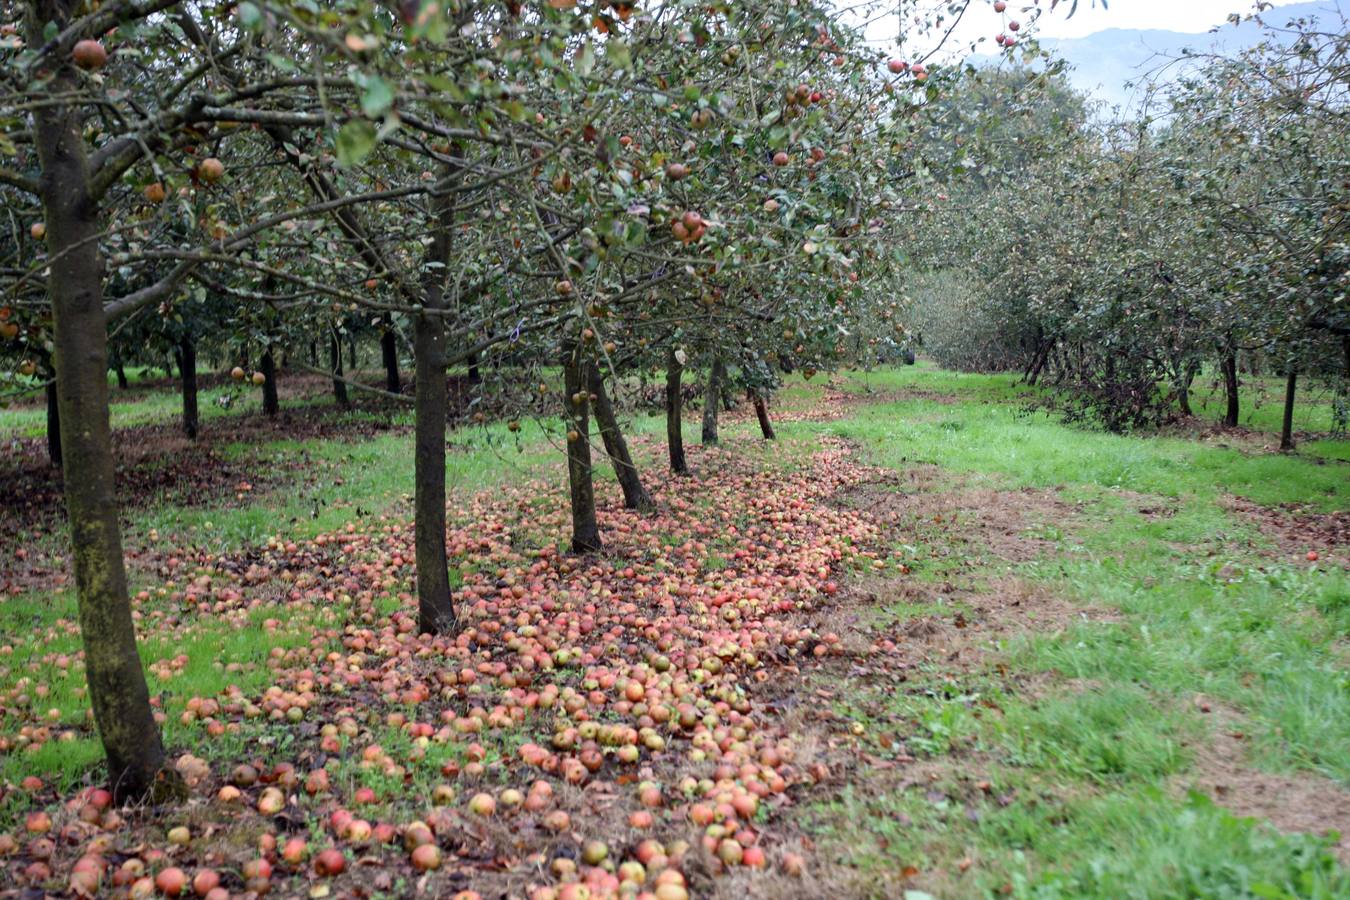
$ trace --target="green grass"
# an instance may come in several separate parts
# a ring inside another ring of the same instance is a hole
[[[1321,510],[1350,509],[1350,469],[1312,457],[1310,448],[1300,455],[1252,454],[1186,439],[1124,436],[1068,427],[1048,413],[1027,412],[1006,376],[934,373],[917,367],[851,375],[851,384],[889,390],[904,388],[961,395],[962,403],[930,399],[909,399],[865,405],[847,419],[825,424],[787,423],[785,430],[825,432],[866,445],[876,464],[896,468],[927,461],[958,472],[981,474],[1013,487],[1085,485],[1166,496],[1236,494],[1266,505],[1301,501]],[[1324,441],[1336,452],[1350,441]]]
[[[161,505],[133,518],[133,533],[146,534],[153,530],[221,553],[283,533],[290,538],[307,538],[335,530],[348,522],[395,512],[411,513],[414,460],[411,434],[390,433],[359,441],[318,440],[278,441],[262,445],[228,445],[222,448],[224,455],[257,460],[265,472],[270,460],[280,464],[302,460],[302,473],[297,482],[264,493],[245,504],[227,501],[196,507]],[[518,433],[511,433],[503,422],[460,429],[448,435],[446,474],[448,491],[465,495],[501,482],[522,482],[551,473],[563,459],[557,422],[524,420]],[[651,433],[663,427],[663,420],[640,416],[629,424],[629,435]],[[601,480],[611,475],[601,455],[596,455]]]
[[[1286,383],[1281,377],[1243,375],[1240,380],[1239,403],[1241,425],[1254,430],[1278,434],[1282,428]],[[1293,422],[1295,432],[1329,432],[1334,424],[1330,390],[1324,385],[1301,378],[1297,388]],[[1226,399],[1221,382],[1214,378],[1196,380],[1192,400],[1193,412],[1199,417],[1220,420],[1226,412]]]
[[[905,535],[915,584],[953,582],[967,590],[988,589],[989,578],[1010,574],[1113,617],[1076,622],[1062,632],[1015,635],[994,654],[997,669],[954,674],[932,665],[915,672],[900,692],[853,692],[837,711],[866,724],[870,751],[883,757],[902,751],[941,767],[946,779],[926,789],[870,779],[806,813],[808,827],[868,886],[911,864],[928,873],[924,884],[943,896],[1098,897],[1333,897],[1350,895],[1350,879],[1317,837],[1279,834],[1267,824],[1237,818],[1205,797],[1177,792],[1193,766],[1192,748],[1219,726],[1191,701],[1201,695],[1239,716],[1250,766],[1350,783],[1350,682],[1343,642],[1350,633],[1350,578],[1342,571],[1275,556],[1269,539],[1222,505],[1228,494],[1327,511],[1350,509],[1350,468],[1302,455],[1249,453],[1178,438],[1112,435],[1068,426],[1046,413],[1031,413],[1009,377],[942,373],[921,366],[850,375],[843,386],[878,400],[833,423],[784,423],[788,435],[830,434],[858,443],[871,463],[900,471],[921,462],[941,466],[938,484],[951,480],[999,490],[1049,489],[1077,511],[1070,520],[1027,524],[1052,546],[1038,559],[1010,566],[973,546],[974,558],[952,558],[943,529],[917,525]],[[940,601],[889,605],[880,622],[954,613]],[[1006,673],[1049,678],[1050,689],[1021,692]],[[1344,455],[1346,441],[1325,441],[1328,460]],[[956,863],[965,856],[976,862],[965,876]],[[976,777],[993,783],[987,792],[970,787]]]
[[[850,785],[829,806],[816,809],[814,821],[827,846],[848,845],[846,863],[877,876],[857,881],[855,896],[894,897],[897,873],[909,865],[921,870],[942,867],[940,880],[929,888],[942,897],[1011,896],[1044,900],[1079,898],[1316,898],[1322,900],[1346,896],[1350,881],[1316,838],[1278,833],[1268,825],[1234,815],[1195,792],[1180,797],[1152,789],[1103,795],[1063,793],[1044,783],[996,771],[997,782],[987,795],[962,778],[909,789],[902,818],[897,816],[893,798]],[[950,856],[964,854],[975,865],[963,875]]]
[[[109,393],[110,421],[114,429],[174,422],[181,413],[181,396],[173,389],[136,388],[125,392],[115,387]],[[232,416],[259,414],[262,407],[260,390],[249,385],[230,383],[198,390],[199,420],[207,422]],[[46,408],[41,403],[0,409],[0,440],[16,437],[42,438],[46,432]],[[328,394],[305,399],[305,405],[331,405],[333,401]]]
[[[913,367],[891,367],[848,373],[846,389],[859,392],[892,390],[919,387],[926,391],[959,394],[964,400],[1003,401],[1037,395],[1038,390],[1018,384],[1018,375],[1005,373],[987,374],[950,372],[938,368],[928,361],[921,360]],[[1255,377],[1243,375],[1239,392],[1240,425],[1254,431],[1278,435],[1282,428],[1285,381],[1281,378],[1270,376]],[[1299,386],[1294,412],[1294,431],[1318,435],[1329,433],[1334,424],[1333,397],[1330,389],[1323,384],[1304,380]],[[1213,379],[1198,378],[1192,390],[1192,408],[1197,418],[1216,423],[1222,420],[1226,410],[1226,401],[1221,383]]]

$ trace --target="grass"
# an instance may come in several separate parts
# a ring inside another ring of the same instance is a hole
[[[1195,765],[1190,748],[1206,741],[1215,723],[1189,700],[1202,695],[1239,715],[1248,748],[1246,766],[1350,783],[1350,678],[1343,644],[1350,631],[1350,579],[1342,570],[1271,558],[1272,545],[1251,522],[1237,519],[1221,502],[1232,493],[1269,505],[1289,503],[1325,511],[1350,509],[1350,469],[1306,454],[1258,454],[1176,438],[1112,435],[1068,426],[1043,413],[1029,413],[1011,378],[938,372],[921,366],[848,376],[843,387],[878,399],[838,421],[785,423],[786,435],[829,434],[858,443],[872,463],[901,472],[919,462],[940,465],[939,483],[954,478],[992,489],[1048,488],[1077,511],[1071,520],[1036,525],[1034,536],[1052,545],[1039,559],[1010,566],[975,547],[973,559],[952,559],[943,530],[917,526],[905,535],[915,583],[955,582],[967,590],[989,590],[990,578],[1010,574],[1115,617],[1077,622],[1060,633],[1032,632],[1009,637],[984,671],[960,674],[929,665],[910,678],[901,693],[852,692],[840,710],[875,734],[903,735],[868,746],[876,755],[913,754],[942,774],[924,789],[873,777],[806,813],[807,827],[865,887],[911,865],[929,874],[919,883],[943,896],[1096,897],[1333,897],[1350,895],[1350,878],[1315,836],[1280,834],[1269,825],[1235,816],[1203,795],[1177,791]],[[950,605],[940,600],[887,605],[882,622],[953,613]],[[1048,678],[1051,689],[1027,693],[1000,673]],[[1346,441],[1328,441],[1327,459],[1341,458]]]
[[[113,387],[109,394],[110,421],[114,429],[127,428],[172,422],[181,414],[181,396],[173,389],[138,388],[126,391]],[[199,419],[204,422],[235,416],[261,413],[261,392],[253,386],[231,383],[201,388],[198,395]],[[0,409],[0,440],[15,437],[39,438],[46,435],[46,408],[39,403]],[[331,406],[331,397],[323,396],[305,402]]]
[[[922,803],[912,803],[899,817],[888,798],[852,786],[818,814],[831,823],[867,823],[865,828],[831,825],[822,833],[827,841],[850,842],[853,865],[877,875],[870,892],[864,879],[859,896],[899,896],[886,891],[900,871],[942,865],[954,847],[969,868],[968,876],[953,875],[931,889],[943,897],[1010,896],[1051,900],[1074,898],[1318,898],[1324,900],[1343,896],[1348,882],[1317,838],[1280,834],[1267,825],[1235,816],[1197,792],[1178,797],[1157,790],[1103,795],[1064,795],[1045,785],[1012,775],[996,787],[1020,798],[1004,806],[996,796],[972,800],[970,785],[958,779],[931,784]]]
[[[1301,501],[1321,510],[1350,509],[1350,478],[1344,468],[1312,455],[1253,454],[1185,439],[1126,436],[1068,427],[1048,413],[1026,411],[1009,376],[938,373],[918,367],[853,375],[848,382],[853,389],[919,390],[946,395],[940,399],[916,398],[861,406],[850,418],[814,428],[869,446],[875,463],[897,469],[918,462],[933,462],[953,471],[979,474],[1016,488],[1085,485],[1165,496],[1236,494],[1267,505]],[[1325,441],[1334,451],[1345,452],[1346,441]],[[960,404],[951,403],[950,396],[960,396]]]

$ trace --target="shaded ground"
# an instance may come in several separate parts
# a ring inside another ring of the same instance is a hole
[[[259,415],[209,419],[201,424],[197,440],[188,440],[175,424],[145,425],[114,431],[118,499],[127,513],[163,504],[189,508],[231,502],[251,502],[250,495],[305,478],[306,461],[302,455],[270,459],[264,467],[255,454],[226,452],[232,445],[261,446],[275,441],[336,440],[359,441],[383,432],[409,430],[386,417],[392,410],[378,411],[363,405],[363,415],[353,417],[329,405],[292,405],[274,418]],[[46,543],[65,525],[62,472],[49,464],[44,439],[28,438],[11,441],[7,464],[0,472],[0,494],[12,498],[0,523],[0,543],[21,548]],[[47,579],[56,574],[41,566],[26,565],[27,553],[0,558],[0,593],[37,589],[52,584]],[[312,399],[313,394],[296,394],[300,401]]]
[[[270,446],[277,443],[302,444],[315,441],[360,442],[382,434],[410,432],[407,405],[351,389],[352,409],[343,411],[332,403],[331,381],[317,375],[299,374],[279,378],[280,413],[275,417],[246,413],[206,417],[201,421],[197,440],[188,440],[176,420],[113,429],[118,499],[127,518],[149,508],[245,507],[273,490],[312,482],[311,462],[303,452],[275,453]],[[3,442],[7,455],[0,469],[0,495],[9,498],[0,521],[0,544],[21,548],[15,555],[0,555],[0,594],[57,588],[65,584],[63,478],[60,469],[49,464],[45,437],[10,438]],[[448,377],[450,420],[460,423],[490,419],[506,413],[494,404],[480,402],[478,389],[464,376]],[[114,403],[134,403],[173,383],[144,382],[125,392],[113,390]],[[217,384],[233,384],[226,376],[209,376]]]

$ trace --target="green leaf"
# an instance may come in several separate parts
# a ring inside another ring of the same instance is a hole
[[[368,116],[373,118],[381,115],[392,106],[395,98],[392,88],[380,76],[372,76],[367,82],[361,100],[362,111]]]
[[[595,62],[595,56],[593,48],[588,41],[583,47],[577,58],[576,65],[576,69],[583,77],[588,75],[592,72]]]
[[[446,76],[436,73],[427,73],[419,76],[426,86],[436,91],[447,95],[452,102],[461,102],[464,98],[464,94],[457,82]]]
[[[259,29],[263,23],[263,15],[261,9],[255,4],[246,0],[236,8],[240,26],[247,30],[254,31]]]
[[[267,53],[266,56],[268,62],[281,71],[286,72],[292,72],[297,71],[298,67],[292,59],[277,53]]]
[[[610,39],[606,44],[606,59],[615,66],[624,69],[632,69],[631,55],[627,44],[620,40]]]
[[[336,153],[339,164],[346,167],[358,164],[373,151],[376,141],[376,130],[373,124],[364,120],[352,120],[343,125],[338,134],[336,141]]]

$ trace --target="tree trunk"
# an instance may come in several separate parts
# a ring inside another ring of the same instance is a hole
[[[667,432],[670,466],[673,473],[679,475],[688,475],[688,468],[684,450],[682,435],[682,406],[681,381],[683,366],[673,348],[669,351],[667,361],[666,394]]]
[[[392,330],[386,330],[381,337],[381,344],[383,364],[386,372],[386,389],[392,393],[400,393],[402,385],[398,365],[398,358],[396,336]]]
[[[125,370],[124,364],[119,355],[114,358],[113,365],[120,391],[129,389],[129,380]]]
[[[415,501],[415,551],[420,632],[430,634],[452,633],[458,627],[449,584],[446,542],[446,465],[445,432],[448,415],[444,317],[432,314],[414,317]],[[453,226],[453,193],[434,198],[436,221],[423,272],[423,306],[430,313],[446,308],[445,296]]]
[[[603,548],[596,518],[592,463],[589,440],[589,392],[584,372],[588,365],[581,357],[579,345],[573,340],[563,344],[561,359],[564,377],[564,421],[567,428],[566,443],[572,524],[572,552],[577,553],[591,553]]]
[[[349,368],[355,376],[359,369],[357,341],[355,335],[350,334],[348,340]]]
[[[198,436],[199,422],[196,347],[191,336],[184,336],[180,342],[179,348],[182,401],[182,423],[185,434],[192,440]]]
[[[762,435],[765,440],[773,440],[777,437],[770,421],[766,403],[763,398],[754,388],[750,388],[747,392],[756,412]]]
[[[1295,447],[1293,436],[1293,416],[1296,392],[1297,374],[1296,368],[1291,365],[1288,372],[1282,426],[1280,451],[1292,451]]]
[[[704,446],[718,444],[718,418],[721,389],[725,376],[725,366],[720,357],[715,359],[710,368],[705,392],[701,438]]]
[[[588,390],[596,398],[594,402],[596,420],[606,452],[612,463],[624,495],[626,508],[647,512],[654,510],[655,504],[643,485],[617,421],[611,400],[608,395],[598,366],[592,362],[587,369]]]
[[[344,373],[341,348],[337,331],[330,331],[330,368],[334,376],[332,381],[335,400],[340,409],[351,409],[350,400],[348,396],[346,384],[342,377]]]
[[[1190,402],[1190,390],[1197,373],[1197,367],[1189,364],[1185,370],[1178,386],[1178,401],[1181,414],[1189,418],[1194,415]]]
[[[1026,380],[1027,384],[1032,386],[1036,385],[1043,370],[1048,360],[1050,353],[1054,346],[1054,342],[1050,342],[1039,351],[1034,361],[1029,376]]]
[[[1224,357],[1221,364],[1224,380],[1227,404],[1224,424],[1229,427],[1237,427],[1239,419],[1239,385],[1237,359],[1236,352],[1229,352]]]
[[[108,763],[111,791],[118,802],[142,797],[150,792],[166,758],[138,653],[126,577],[114,487],[115,463],[112,449],[107,378],[107,330],[103,305],[97,200],[88,192],[89,170],[83,142],[81,113],[55,98],[78,95],[84,88],[68,62],[61,62],[48,86],[53,102],[34,108],[34,140],[42,169],[41,193],[50,259],[61,261],[49,267],[48,288],[52,309],[64,484],[88,693]],[[30,46],[42,45],[42,23],[51,20],[62,26],[69,20],[71,0],[41,3],[31,25]]]
[[[468,359],[468,380],[471,385],[476,385],[481,383],[481,378],[478,353],[472,353]]]
[[[274,357],[269,346],[261,358],[261,371],[264,377],[262,389],[263,395],[263,413],[270,417],[275,417],[279,412],[278,387]]]
[[[46,387],[47,439],[47,446],[50,464],[55,467],[61,467],[63,460],[61,439],[58,389],[54,378]]]
[[[318,367],[318,356],[317,341],[311,340],[309,343],[309,362],[311,366]]]

